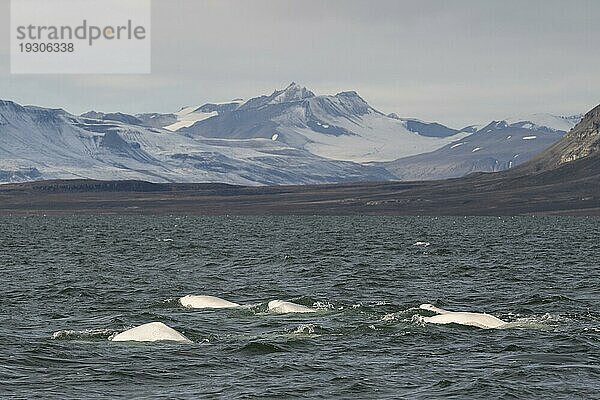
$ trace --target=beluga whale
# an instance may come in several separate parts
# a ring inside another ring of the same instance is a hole
[[[423,304],[418,308],[439,314],[431,317],[423,317],[423,321],[427,323],[438,324],[457,324],[476,327],[484,329],[494,329],[502,327],[508,323],[494,316],[483,313],[461,312],[453,312],[438,308],[431,304]]]
[[[224,299],[218,297],[201,295],[188,295],[179,299],[179,301],[183,306],[188,308],[203,309],[211,309],[232,308],[236,308],[241,306],[236,303],[228,301]]]
[[[318,311],[318,310],[298,304],[286,301],[278,300],[273,300],[268,303],[268,308],[269,312],[281,314],[292,313],[313,313]]]
[[[161,322],[152,322],[130,329],[118,334],[110,339],[111,341],[120,342],[133,341],[144,342],[171,341],[185,343],[191,343],[193,342],[180,333]]]

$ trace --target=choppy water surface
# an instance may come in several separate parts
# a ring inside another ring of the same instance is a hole
[[[87,398],[141,397],[156,398],[426,398],[600,398],[600,220],[575,218],[340,218],[273,217],[251,218],[17,217],[0,219],[0,397]],[[463,326],[424,324],[420,317],[432,314],[417,308],[422,303],[433,303],[449,310],[487,312],[518,325],[512,329],[485,330]],[[109,337],[130,327],[159,320],[185,334],[194,344],[157,343],[151,344],[108,342]],[[212,294],[253,307],[237,310],[191,310],[181,307],[176,300],[186,294]],[[266,303],[274,298],[322,308],[319,313],[307,315],[269,315]]]

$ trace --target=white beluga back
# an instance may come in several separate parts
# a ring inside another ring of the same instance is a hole
[[[193,342],[180,333],[161,322],[153,322],[130,329],[118,334],[111,339],[110,340],[118,342],[130,341],[145,342],[168,341],[187,343],[191,343]]]
[[[269,312],[282,314],[289,313],[313,313],[318,311],[313,308],[308,307],[294,303],[286,301],[278,300],[273,300],[268,303],[268,308]]]
[[[224,299],[212,296],[196,295],[188,295],[179,299],[179,301],[184,307],[191,308],[201,309],[206,308],[206,309],[235,308],[240,307],[240,305],[236,303],[228,301]]]
[[[440,314],[430,317],[424,317],[423,321],[427,323],[438,324],[457,324],[476,327],[484,329],[493,329],[502,327],[508,324],[504,321],[491,315],[483,313],[461,312],[454,312],[441,309],[429,304],[422,304],[419,308]]]

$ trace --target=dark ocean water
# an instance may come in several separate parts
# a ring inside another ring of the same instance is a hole
[[[0,218],[0,398],[296,398],[566,398],[600,398],[600,218],[492,218],[262,217],[258,218],[93,217]],[[432,314],[417,308],[422,303],[433,303],[448,310],[487,312],[517,325],[511,329],[486,330],[456,325],[430,325],[419,319]],[[194,344],[158,343],[151,344],[110,342],[108,338],[118,332],[151,321],[162,321],[193,340]],[[211,294],[253,307],[236,310],[191,310],[181,307],[176,299],[187,294]],[[324,309],[309,315],[269,315],[266,302],[280,298]]]

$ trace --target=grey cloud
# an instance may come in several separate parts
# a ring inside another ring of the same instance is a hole
[[[318,93],[355,89],[375,107],[402,115],[443,122],[457,127],[468,124],[525,112],[580,113],[600,102],[597,92],[600,82],[596,69],[600,59],[595,44],[600,34],[600,25],[594,20],[600,11],[600,2],[593,0],[566,1],[543,0],[514,1],[466,0],[423,0],[419,1],[383,0],[155,0],[153,7],[153,74],[126,79],[101,76],[45,76],[17,77],[8,75],[8,60],[0,57],[0,97],[51,106],[63,106],[74,112],[97,109],[131,112],[176,110],[183,105],[269,93],[293,80],[301,83]],[[7,36],[7,0],[0,0],[0,13]],[[8,39],[4,36],[0,41],[0,53],[7,51]]]

